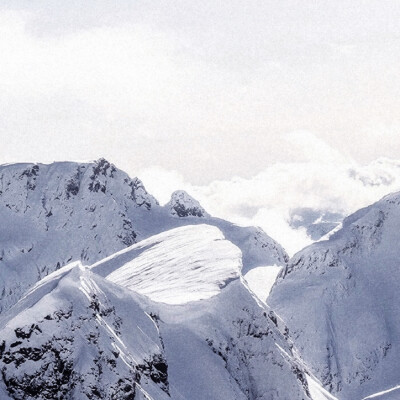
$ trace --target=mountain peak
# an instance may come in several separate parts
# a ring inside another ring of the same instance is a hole
[[[177,217],[209,217],[209,214],[205,210],[200,204],[200,203],[183,190],[173,192],[171,196],[171,200],[167,203],[165,207],[170,210],[170,214]]]

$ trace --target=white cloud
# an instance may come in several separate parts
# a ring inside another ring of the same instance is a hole
[[[260,226],[273,237],[285,246],[288,252],[292,253],[311,243],[303,230],[294,230],[288,225],[290,211],[299,207],[307,207],[319,210],[325,210],[342,213],[346,215],[351,213],[378,200],[389,192],[400,190],[400,161],[380,160],[372,163],[365,167],[354,164],[326,164],[315,162],[276,164],[269,167],[251,179],[238,179],[232,182],[226,181],[213,182],[210,187],[198,190],[198,197],[209,212],[237,222]],[[257,208],[257,212],[251,217],[244,216],[240,210],[249,205]]]
[[[295,151],[308,147],[311,154],[303,153],[303,161],[296,162],[278,163],[271,165],[255,176],[247,179],[237,177],[230,180],[219,180],[204,186],[196,186],[184,181],[183,177],[175,172],[169,173],[159,168],[146,170],[143,176],[144,182],[152,193],[166,201],[172,191],[182,187],[200,201],[207,211],[216,216],[244,225],[259,225],[270,235],[284,246],[291,255],[312,242],[303,229],[293,229],[288,223],[291,210],[302,207],[341,213],[347,215],[378,200],[390,192],[400,190],[400,161],[385,159],[379,159],[365,166],[360,165],[344,156],[308,132],[297,132],[287,136],[287,142]],[[323,156],[315,161],[312,156],[313,151]]]
[[[170,199],[173,192],[177,190],[186,190],[190,192],[191,185],[185,182],[182,175],[176,171],[166,170],[158,166],[153,166],[153,167],[142,169],[144,170],[138,172],[138,176],[144,183],[147,191],[155,196],[160,203],[162,205],[166,204]]]

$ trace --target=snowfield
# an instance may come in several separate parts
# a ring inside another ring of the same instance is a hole
[[[190,225],[170,230],[154,236],[93,265],[93,271],[102,274],[106,271],[108,280],[144,295],[155,301],[171,304],[179,304],[208,298],[217,294],[231,281],[239,277],[242,265],[241,250],[225,239],[221,231],[215,227],[203,224],[201,225]]]

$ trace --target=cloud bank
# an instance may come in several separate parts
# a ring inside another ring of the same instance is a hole
[[[269,166],[261,172],[250,178],[237,177],[229,180],[216,180],[205,186],[197,186],[185,181],[182,175],[177,172],[169,172],[157,167],[146,169],[140,174],[149,190],[162,202],[167,202],[171,192],[178,188],[183,188],[200,201],[207,211],[216,216],[244,225],[260,225],[266,232],[283,245],[288,252],[292,254],[312,242],[304,229],[293,229],[289,223],[291,211],[300,207],[308,208],[347,215],[378,200],[386,194],[400,189],[400,161],[381,158],[366,165],[361,165],[345,156],[308,132],[296,132],[286,136],[287,144],[293,152],[302,153],[303,160],[296,162],[276,163]]]

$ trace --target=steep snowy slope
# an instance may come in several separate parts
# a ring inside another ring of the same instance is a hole
[[[0,361],[3,391],[7,391],[9,398],[16,399],[161,399],[170,399],[164,350],[155,322],[142,309],[138,296],[101,279],[78,265],[72,265],[73,268],[66,267],[33,288],[29,294],[0,319]]]
[[[385,399],[400,398],[400,391],[396,389],[400,381],[399,361],[400,357],[400,296],[399,292],[400,272],[400,249],[399,245],[400,219],[400,193],[388,196],[371,206],[357,212],[343,221],[343,228],[328,240],[310,246],[297,254],[281,274],[267,301],[288,326],[290,335],[303,358],[312,371],[332,393],[342,400],[373,398]]]
[[[277,328],[277,320],[267,307],[260,304],[246,287],[240,276],[241,259],[239,249],[225,239],[217,228],[204,225],[177,228],[150,238],[110,257],[88,269],[75,264],[63,268],[42,280],[0,319],[0,367],[4,388],[12,398],[40,399],[71,395],[75,399],[138,399],[215,400],[238,399],[249,400],[310,399],[306,375],[302,366],[298,363],[286,338]],[[134,293],[138,289],[156,302]],[[165,276],[171,281],[170,294],[165,283]],[[194,290],[199,301],[193,301],[191,294]],[[96,273],[108,276],[106,281]]]
[[[283,267],[275,265],[270,266],[260,266],[252,269],[245,274],[244,277],[247,283],[250,288],[257,296],[261,301],[265,302],[275,282],[277,277],[281,271]]]
[[[140,240],[178,226],[201,223],[218,226],[229,240],[240,248],[243,254],[244,269],[249,269],[262,265],[285,265],[287,258],[286,252],[260,229],[239,227],[225,221],[210,217],[198,203],[184,192],[175,192],[166,207],[159,206],[156,200],[147,192],[139,179],[131,178],[104,159],[91,163],[78,163],[66,162],[47,165],[39,164],[19,164],[0,166],[0,313],[16,303],[25,290],[46,275],[73,261],[80,260],[85,264],[93,263]]]
[[[169,368],[170,389],[172,397],[180,399],[201,400],[205,399],[220,400],[232,399],[243,400],[309,399],[309,392],[306,378],[301,366],[296,362],[286,338],[278,331],[266,309],[261,308],[240,280],[239,278],[232,282],[217,295],[208,299],[176,306],[159,306],[160,332],[162,336]]]

